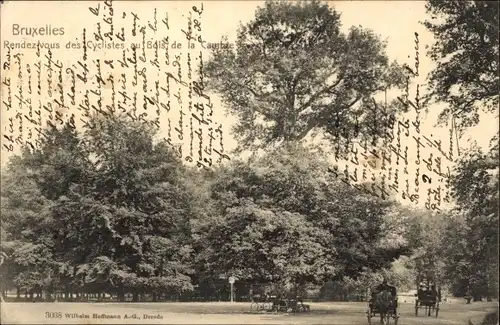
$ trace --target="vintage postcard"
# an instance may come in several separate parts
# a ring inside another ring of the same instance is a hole
[[[413,324],[498,325],[499,103],[499,4],[494,1],[103,1],[95,0],[49,1],[0,1],[1,216],[0,223],[0,300],[1,324]]]

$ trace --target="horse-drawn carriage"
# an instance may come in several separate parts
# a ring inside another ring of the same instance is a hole
[[[398,306],[397,301],[397,291],[394,286],[386,285],[382,290],[374,289],[371,294],[371,298],[369,302],[367,313],[368,323],[371,325],[371,318],[376,316],[378,314],[380,317],[380,324],[389,324],[390,318],[394,319],[394,324],[397,325],[399,317],[397,310]]]
[[[418,310],[424,307],[426,316],[431,316],[432,314],[436,317],[438,317],[439,310],[439,306],[441,299],[440,290],[436,290],[436,285],[427,285],[421,284],[416,294],[417,298],[415,301],[415,316],[418,316]]]
[[[253,302],[251,304],[250,309],[256,311],[264,311],[273,312],[271,311],[280,312],[306,312],[310,311],[310,306],[303,303],[302,299],[298,298],[293,299],[289,298],[284,298],[274,295],[262,297],[257,295],[252,298]]]

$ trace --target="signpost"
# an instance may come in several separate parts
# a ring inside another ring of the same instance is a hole
[[[235,281],[235,278],[231,276],[228,279],[228,280],[230,284],[230,301],[233,302],[233,285]]]

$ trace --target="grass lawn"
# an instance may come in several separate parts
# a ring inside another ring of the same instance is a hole
[[[146,324],[284,324],[367,324],[366,311],[366,303],[335,302],[329,303],[311,303],[311,312],[295,314],[259,312],[251,311],[249,303],[210,302],[208,303],[5,303],[1,303],[2,315],[1,323],[60,324],[88,324],[97,323],[101,324],[122,323],[132,324],[137,323]],[[399,310],[400,316],[399,325],[422,324],[457,324],[466,325],[469,320],[478,325],[487,313],[498,308],[498,302],[485,302],[468,304],[458,303],[442,305],[438,317],[421,316],[423,310],[419,312],[419,316],[415,316],[413,305],[400,303]],[[120,319],[106,318],[93,318],[93,314],[119,315]],[[90,318],[73,318],[68,314],[86,314]],[[378,324],[379,318],[372,318],[372,324]],[[52,318],[47,318],[46,313],[51,313]],[[61,313],[61,318],[57,317],[57,313]]]

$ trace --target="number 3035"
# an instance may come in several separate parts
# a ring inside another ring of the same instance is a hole
[[[60,312],[45,312],[45,317],[48,318],[62,318],[62,313]]]

